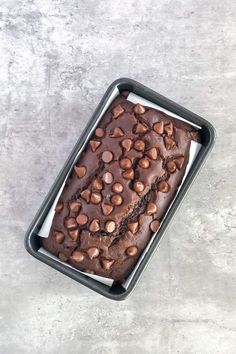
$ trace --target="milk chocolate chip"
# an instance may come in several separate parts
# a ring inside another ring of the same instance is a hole
[[[58,256],[61,261],[66,262],[68,259],[64,254],[60,252]]]
[[[79,233],[79,230],[78,229],[74,229],[76,230],[69,231],[69,234],[71,238],[73,241],[77,241]]]
[[[105,163],[109,163],[113,160],[113,156],[112,152],[108,151],[104,151],[102,155],[102,159]]]
[[[69,204],[69,209],[70,207],[71,212],[76,213],[78,212],[81,207],[81,204],[78,202],[74,201]]]
[[[101,206],[102,210],[104,215],[107,216],[113,211],[113,206],[105,203],[102,203]]]
[[[174,173],[176,170],[176,165],[174,161],[170,160],[169,162],[168,160],[166,167],[167,165],[167,169],[169,173]]]
[[[97,128],[95,131],[95,136],[99,138],[102,138],[103,137],[105,133],[103,129],[101,128]]]
[[[117,182],[114,184],[113,183],[112,190],[114,193],[122,193],[123,189],[123,185],[121,183]]]
[[[54,236],[57,243],[59,243],[59,244],[63,242],[65,238],[65,235],[61,232],[54,232]]]
[[[85,176],[86,172],[86,167],[84,166],[74,166],[74,169],[78,177],[81,178]]]
[[[96,178],[92,183],[92,187],[97,190],[102,190],[103,186],[103,184],[101,180],[102,179]]]
[[[107,232],[111,233],[115,230],[116,226],[115,222],[112,220],[110,220],[106,222],[105,227],[105,228]]]
[[[132,147],[133,143],[131,139],[124,139],[121,143],[122,147],[128,151],[130,151],[130,150]]]
[[[164,125],[163,121],[161,121],[159,122],[154,124],[153,128],[156,133],[160,134],[160,135],[164,133]]]
[[[167,135],[170,136],[173,134],[173,124],[174,123],[170,122],[164,126],[164,130]]]
[[[113,176],[110,172],[106,172],[104,173],[102,178],[105,183],[107,184],[111,184],[113,181]]]
[[[177,167],[179,170],[183,167],[184,161],[184,157],[182,156],[175,158],[174,161],[177,166]]]
[[[135,223],[129,223],[127,226],[130,231],[134,234],[138,231],[138,226],[139,226],[138,222],[133,222]]]
[[[97,149],[101,144],[101,142],[99,141],[91,140],[90,142],[90,146],[92,151],[95,152]]]
[[[67,228],[69,229],[73,229],[73,228],[77,227],[76,219],[74,218],[70,218],[66,219],[65,223]]]
[[[122,175],[123,177],[128,180],[132,180],[134,177],[134,171],[133,169],[129,169],[125,171],[122,173]]]
[[[99,231],[100,227],[100,224],[98,219],[93,219],[91,223],[90,224],[89,229],[91,232],[95,232]]]
[[[112,135],[110,136],[116,138],[121,137],[125,134],[124,133],[122,129],[118,127],[117,126],[114,130]]]
[[[150,164],[150,161],[146,158],[141,158],[143,159],[139,160],[139,163],[138,163],[141,168],[145,169],[149,168]]]
[[[138,252],[138,248],[135,246],[131,246],[126,249],[126,253],[127,255],[133,257],[131,256],[135,256]]]
[[[87,252],[88,255],[91,260],[98,257],[99,255],[99,249],[95,247],[92,247],[88,249]]]
[[[133,186],[133,189],[138,193],[142,192],[143,191],[145,187],[144,183],[143,183],[140,181],[136,181]]]
[[[55,211],[56,213],[60,213],[62,211],[63,207],[64,204],[62,204],[64,203],[59,201],[56,206],[55,209]]]
[[[83,199],[88,203],[89,203],[90,199],[91,191],[87,189],[85,189],[85,190],[80,193],[82,194],[80,194]]]
[[[88,222],[88,218],[87,215],[83,214],[79,214],[76,219],[76,220],[79,225],[84,225]]]
[[[138,105],[137,103],[134,107],[134,112],[137,114],[144,114],[145,113],[145,109],[142,105],[138,103]]]
[[[154,147],[152,148],[150,148],[146,153],[146,154],[150,159],[155,160],[157,159],[158,155],[158,149]]]
[[[124,158],[120,160],[120,167],[125,170],[130,169],[132,165],[132,161],[128,158]]]
[[[113,118],[118,118],[124,111],[124,110],[120,104],[117,105],[117,106],[113,108],[112,112]]]
[[[76,262],[79,263],[83,261],[84,260],[84,256],[82,252],[78,251],[74,251],[71,256],[70,259],[71,259]]]
[[[156,213],[157,209],[157,207],[155,203],[151,202],[149,202],[147,206],[147,207],[146,211],[147,215],[151,215],[155,213]]]
[[[163,193],[167,193],[169,190],[169,184],[165,181],[160,181],[158,184],[157,188],[158,190],[159,191]]]
[[[91,195],[91,200],[90,198],[91,203],[95,204],[99,204],[102,200],[102,198],[101,194],[97,192],[93,192]]]
[[[102,262],[102,266],[104,270],[110,270],[110,269],[114,262],[114,260],[103,259]]]
[[[136,140],[134,144],[134,146],[135,150],[140,151],[144,151],[145,147],[145,145],[144,141],[140,140]]]
[[[160,226],[160,224],[158,220],[156,219],[155,219],[151,222],[150,227],[151,231],[153,232],[157,232],[159,230]]]
[[[144,125],[140,123],[138,123],[136,127],[135,133],[136,132],[138,134],[147,132],[148,128]]]
[[[176,145],[174,140],[168,136],[166,136],[164,137],[165,145],[166,149],[169,150],[170,150]]]
[[[114,194],[111,198],[111,200],[112,204],[117,206],[121,205],[123,201],[122,197],[118,194]]]

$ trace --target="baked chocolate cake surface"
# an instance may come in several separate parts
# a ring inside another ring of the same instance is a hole
[[[117,281],[122,281],[129,275],[154,232],[158,231],[160,223],[182,180],[188,162],[190,145],[191,140],[199,140],[199,135],[193,127],[158,110],[129,102],[124,95],[120,95],[113,102],[102,118],[92,137],[81,155],[68,179],[55,209],[55,213],[48,238],[41,238],[42,246],[61,260],[83,271],[111,278]]]

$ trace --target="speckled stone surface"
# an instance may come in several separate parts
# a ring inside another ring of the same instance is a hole
[[[236,350],[236,195],[235,177],[236,171],[236,125],[235,121],[236,73],[236,28],[235,23],[236,3],[232,1],[173,1],[155,0],[117,2],[113,1],[13,0],[2,0],[0,6],[0,181],[0,215],[1,243],[0,270],[0,354],[65,353],[97,353],[101,354],[134,353],[234,354]],[[113,302],[96,294],[36,260],[26,253],[23,244],[24,233],[105,90],[112,81],[121,76],[134,78],[211,121],[217,129],[218,139],[214,149],[166,234],[164,239],[133,294],[124,302]]]

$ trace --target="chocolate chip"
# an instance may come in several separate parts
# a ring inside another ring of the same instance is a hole
[[[71,238],[73,241],[77,241],[79,233],[79,231],[77,228],[76,230],[70,231],[69,230],[69,234]]]
[[[128,151],[130,151],[130,150],[132,147],[133,143],[131,139],[124,139],[121,143],[122,147],[124,148]]]
[[[95,272],[94,271],[89,269],[85,269],[84,272],[87,273],[91,274],[95,274]]]
[[[113,206],[105,203],[102,203],[101,206],[103,213],[105,216],[110,215],[113,210]]]
[[[150,148],[146,153],[146,154],[150,159],[155,160],[157,159],[158,155],[158,149],[154,147],[152,148]]]
[[[80,194],[83,199],[88,203],[89,203],[90,199],[91,191],[87,189],[85,189],[85,190],[80,193],[82,194]]]
[[[138,123],[136,127],[136,128],[135,132],[139,134],[139,133],[143,133],[147,132],[148,128],[144,125],[140,123]]]
[[[112,220],[110,220],[106,222],[105,227],[105,228],[107,232],[111,233],[115,230],[116,226],[115,222]]]
[[[84,260],[84,256],[82,252],[80,251],[74,251],[71,256],[70,259],[71,259],[76,262],[79,263],[83,261]]]
[[[104,173],[102,177],[103,181],[107,184],[111,184],[113,181],[113,175],[109,172],[105,172],[107,173]]]
[[[157,209],[157,207],[155,203],[151,202],[149,202],[147,206],[146,211],[147,215],[151,215],[155,213],[156,213]]]
[[[142,105],[138,103],[138,105],[137,103],[134,107],[134,112],[137,114],[144,114],[146,110],[145,109],[143,105],[142,107]]]
[[[56,213],[60,213],[62,211],[64,203],[63,205],[63,202],[58,202],[55,208],[55,211]]]
[[[132,165],[132,161],[128,158],[124,158],[120,160],[120,167],[125,170],[130,169]]]
[[[131,256],[135,256],[138,252],[138,248],[135,246],[131,246],[126,249],[126,253],[127,255],[133,257]]]
[[[190,136],[192,140],[197,141],[199,141],[200,137],[199,132],[197,131],[192,131],[191,133],[190,131]]]
[[[184,161],[184,157],[182,156],[175,158],[174,161],[176,165],[179,170],[183,167]]]
[[[160,134],[160,135],[164,133],[164,125],[163,121],[161,121],[159,122],[154,124],[153,128],[156,133]]]
[[[99,231],[100,227],[100,224],[98,219],[93,219],[91,223],[90,224],[89,229],[91,232],[95,232]]]
[[[69,209],[70,207],[71,212],[76,213],[78,212],[81,206],[82,205],[78,202],[74,201],[69,204]]]
[[[100,193],[94,192],[91,194],[91,200],[90,198],[91,203],[95,204],[99,204],[102,200],[102,197]]]
[[[114,194],[111,198],[111,200],[112,204],[117,206],[121,205],[123,201],[122,197],[118,194]]]
[[[160,224],[158,220],[156,219],[155,219],[151,222],[150,227],[151,231],[154,232],[158,231],[160,227]]]
[[[91,260],[98,257],[100,252],[99,253],[99,249],[95,247],[92,247],[88,249],[87,252],[88,255]]]
[[[104,270],[110,270],[110,269],[114,262],[114,260],[103,259],[102,262],[102,266]]]
[[[86,172],[86,170],[87,170],[85,166],[74,166],[74,169],[78,177],[81,178],[85,176]]]
[[[136,140],[134,144],[134,146],[135,150],[140,151],[144,151],[145,147],[145,143],[141,140]]]
[[[117,106],[113,108],[112,112],[113,118],[118,118],[124,111],[124,110],[120,104],[117,105]]]
[[[143,183],[140,181],[136,181],[133,186],[133,189],[138,193],[142,192],[143,191],[145,187],[144,183]]]
[[[104,151],[102,155],[102,160],[106,163],[108,163],[112,161],[113,160],[113,156],[112,152],[108,151]]]
[[[176,165],[174,161],[170,160],[169,162],[168,160],[166,167],[167,165],[167,169],[169,173],[174,173],[176,170]]]
[[[102,138],[104,135],[105,134],[104,129],[100,128],[97,128],[95,131],[95,136],[99,138]]]
[[[133,222],[135,223],[130,223],[127,225],[128,229],[132,232],[131,233],[135,234],[138,230],[138,226],[139,226],[138,222]]]
[[[157,186],[158,191],[162,192],[163,193],[167,193],[169,190],[169,184],[165,181],[160,181]]]
[[[139,160],[139,163],[138,163],[141,168],[145,169],[149,168],[150,164],[150,161],[146,158],[141,158],[143,159]]]
[[[166,149],[169,150],[170,150],[176,145],[174,140],[171,138],[167,136],[164,137],[165,145]]]
[[[59,244],[63,242],[65,238],[65,235],[61,232],[54,232],[54,236],[57,243],[59,243]]]
[[[60,252],[58,256],[61,261],[66,262],[68,259],[64,254]]]
[[[65,223],[67,228],[70,229],[72,229],[78,226],[77,225],[75,218],[69,218],[67,219],[66,219]]]
[[[76,219],[77,223],[80,225],[85,225],[88,221],[88,216],[84,214],[79,214]]]
[[[92,183],[92,187],[97,190],[102,190],[103,186],[103,184],[101,180],[102,179],[96,178]]]
[[[101,142],[99,141],[91,140],[89,143],[92,151],[95,152],[97,149],[101,144]]]
[[[129,169],[125,171],[122,173],[122,175],[123,177],[128,180],[132,180],[134,177],[134,171],[133,169]]]
[[[121,128],[117,127],[116,127],[113,132],[111,136],[112,137],[119,138],[117,137],[122,137],[124,134],[123,130]]]
[[[112,190],[114,193],[122,193],[123,189],[123,185],[121,183],[117,182],[114,184],[113,183]]]
[[[168,136],[171,136],[173,133],[173,124],[174,123],[170,122],[164,126],[164,130]]]

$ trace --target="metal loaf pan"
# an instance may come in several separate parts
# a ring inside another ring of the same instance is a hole
[[[204,162],[214,143],[215,137],[215,131],[213,126],[206,120],[174,102],[139,83],[131,79],[125,78],[120,78],[112,83],[107,90],[81,136],[67,160],[32,222],[25,236],[25,248],[34,257],[73,279],[82,284],[108,298],[115,300],[123,300],[131,293],[138,281],[144,269],[147,265],[152,255],[155,251],[168,226],[189,188]],[[105,285],[54,260],[38,251],[40,244],[39,237],[37,234],[68,172],[78,154],[83,151],[84,143],[93,132],[98,122],[98,118],[112,94],[117,87],[120,92],[128,90],[172,112],[201,127],[201,139],[202,147],[187,176],[182,187],[170,209],[159,231],[154,236],[154,241],[144,257],[127,289],[123,288],[121,284],[115,284],[111,287]]]

